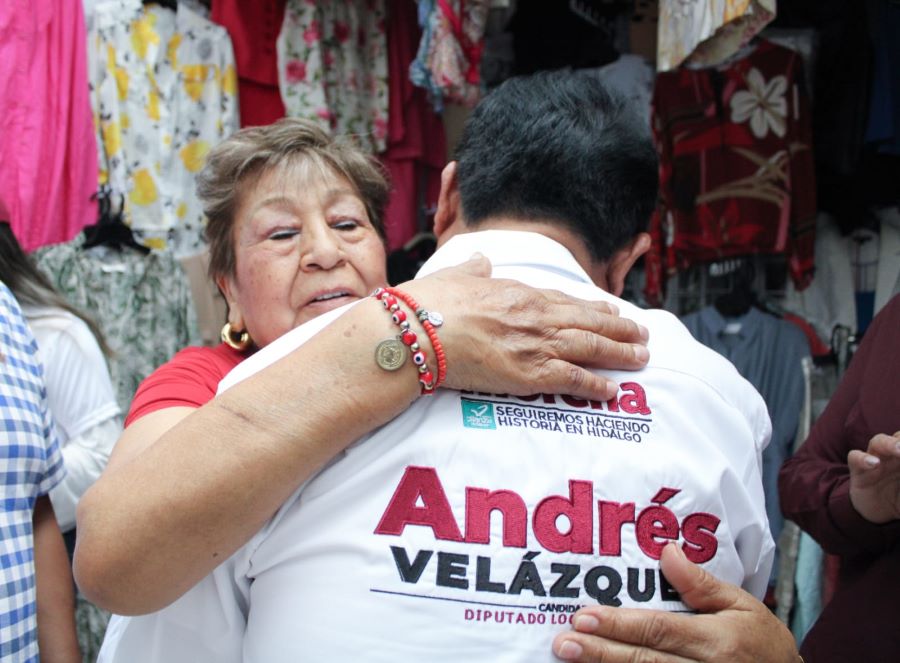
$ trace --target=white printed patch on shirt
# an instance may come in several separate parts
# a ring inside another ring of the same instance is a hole
[[[620,393],[614,398],[604,402],[592,401],[564,395],[540,394],[522,397],[464,392],[460,400],[463,425],[467,428],[492,430],[506,428],[524,428],[582,436],[586,436],[640,443],[651,431],[652,413],[644,388],[636,382],[622,383]]]

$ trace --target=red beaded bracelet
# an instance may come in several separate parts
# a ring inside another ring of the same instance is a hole
[[[438,359],[438,375],[437,379],[427,366],[427,354],[419,345],[417,335],[410,328],[410,324],[405,313],[399,305],[398,300],[402,301],[418,312],[419,308],[408,294],[392,288],[379,288],[372,294],[375,298],[380,300],[387,310],[391,313],[393,322],[399,326],[401,331],[399,339],[410,348],[413,360],[419,372],[419,380],[423,395],[431,395],[443,379],[446,373],[446,359],[432,323],[429,319],[427,325],[423,324],[435,349],[435,354]],[[439,314],[434,314],[436,320],[441,321]],[[422,309],[424,316],[430,315]]]
[[[436,327],[443,325],[443,318],[439,313],[427,311],[418,304],[412,296],[395,288],[387,287],[385,290],[406,303],[415,313],[426,332],[432,345],[438,366],[437,377],[435,384],[435,388],[441,385],[446,377],[447,363],[443,347],[438,337]]]

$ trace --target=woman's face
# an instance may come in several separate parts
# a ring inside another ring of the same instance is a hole
[[[364,204],[349,181],[306,161],[269,169],[241,194],[233,228],[236,264],[234,277],[220,277],[219,282],[229,306],[229,321],[234,329],[248,331],[257,346],[262,347],[299,325],[333,309],[366,296],[386,281],[384,245],[370,221]]]

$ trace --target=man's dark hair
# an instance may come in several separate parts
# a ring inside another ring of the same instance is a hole
[[[502,215],[522,219],[559,221],[583,239],[595,260],[604,261],[645,228],[656,201],[658,182],[656,153],[640,113],[620,96],[609,91],[597,78],[587,73],[559,71],[509,79],[489,94],[474,109],[467,122],[457,150],[459,191],[464,219],[471,228],[488,219]]]

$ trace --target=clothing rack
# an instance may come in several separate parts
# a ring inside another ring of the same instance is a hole
[[[778,301],[784,298],[787,273],[786,258],[782,255],[753,254],[755,255],[725,258],[719,261],[694,265],[668,280],[664,308],[677,315],[681,316],[713,304],[719,298],[733,293],[740,287],[749,287],[759,303],[778,307]]]

